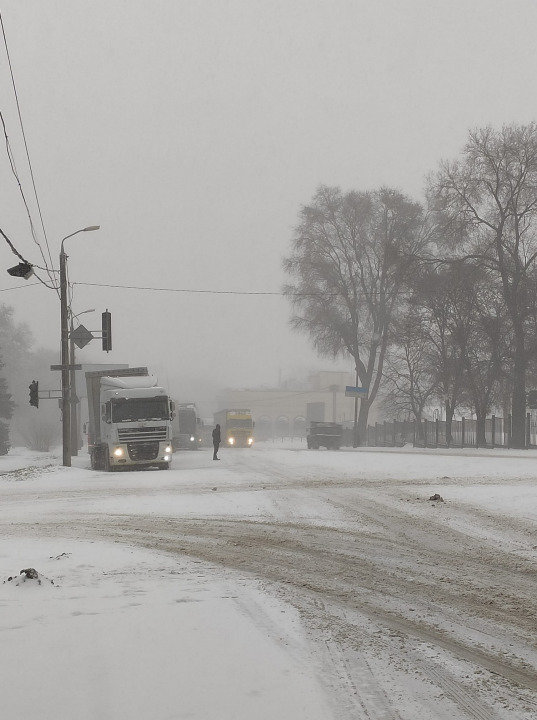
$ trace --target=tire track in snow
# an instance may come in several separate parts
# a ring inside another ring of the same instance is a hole
[[[350,532],[339,533],[333,528],[221,519],[179,520],[164,518],[81,516],[74,525],[58,523],[26,527],[25,531],[112,539],[170,553],[183,553],[213,564],[217,564],[292,588],[297,597],[304,596],[335,603],[352,611],[358,610],[383,627],[441,648],[455,656],[482,667],[514,684],[537,692],[536,668],[520,666],[489,650],[469,645],[461,638],[455,637],[423,621],[410,619],[384,607],[383,598],[399,585],[397,578],[382,578],[372,563],[348,552],[346,548],[334,547],[334,536],[341,535],[346,546]]]

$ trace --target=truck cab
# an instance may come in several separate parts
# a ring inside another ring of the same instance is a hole
[[[197,410],[194,403],[178,403],[176,407],[174,420],[172,424],[173,432],[172,444],[174,450],[188,449],[189,450],[197,450],[201,443],[201,422],[197,414]]]
[[[173,405],[166,390],[157,384],[156,378],[148,375],[124,375],[125,371],[119,371],[113,375],[104,375],[100,372],[86,374],[90,415],[89,422],[88,447],[92,468],[106,470],[140,467],[156,467],[169,470],[172,454],[171,440],[172,436],[171,424],[173,413]]]
[[[221,427],[221,431],[222,445],[229,447],[243,447],[248,448],[253,446],[254,440],[254,424],[250,409],[229,409],[220,411],[214,414],[214,419],[215,423],[219,423]]]

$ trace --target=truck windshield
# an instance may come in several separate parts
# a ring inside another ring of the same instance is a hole
[[[165,420],[169,419],[168,397],[160,397],[146,398],[114,399],[112,402],[112,421],[116,422],[150,420]]]
[[[252,428],[252,419],[237,419],[232,417],[228,417],[227,422],[228,427],[237,428],[244,428],[248,429]]]

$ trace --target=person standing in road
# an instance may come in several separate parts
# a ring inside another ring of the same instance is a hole
[[[219,460],[217,454],[221,440],[220,425],[216,423],[216,427],[212,430],[213,448],[213,460]]]

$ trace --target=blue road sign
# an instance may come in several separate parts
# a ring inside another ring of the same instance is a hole
[[[350,397],[354,397],[367,396],[368,392],[368,387],[350,386],[346,386],[345,391],[345,396]]]

